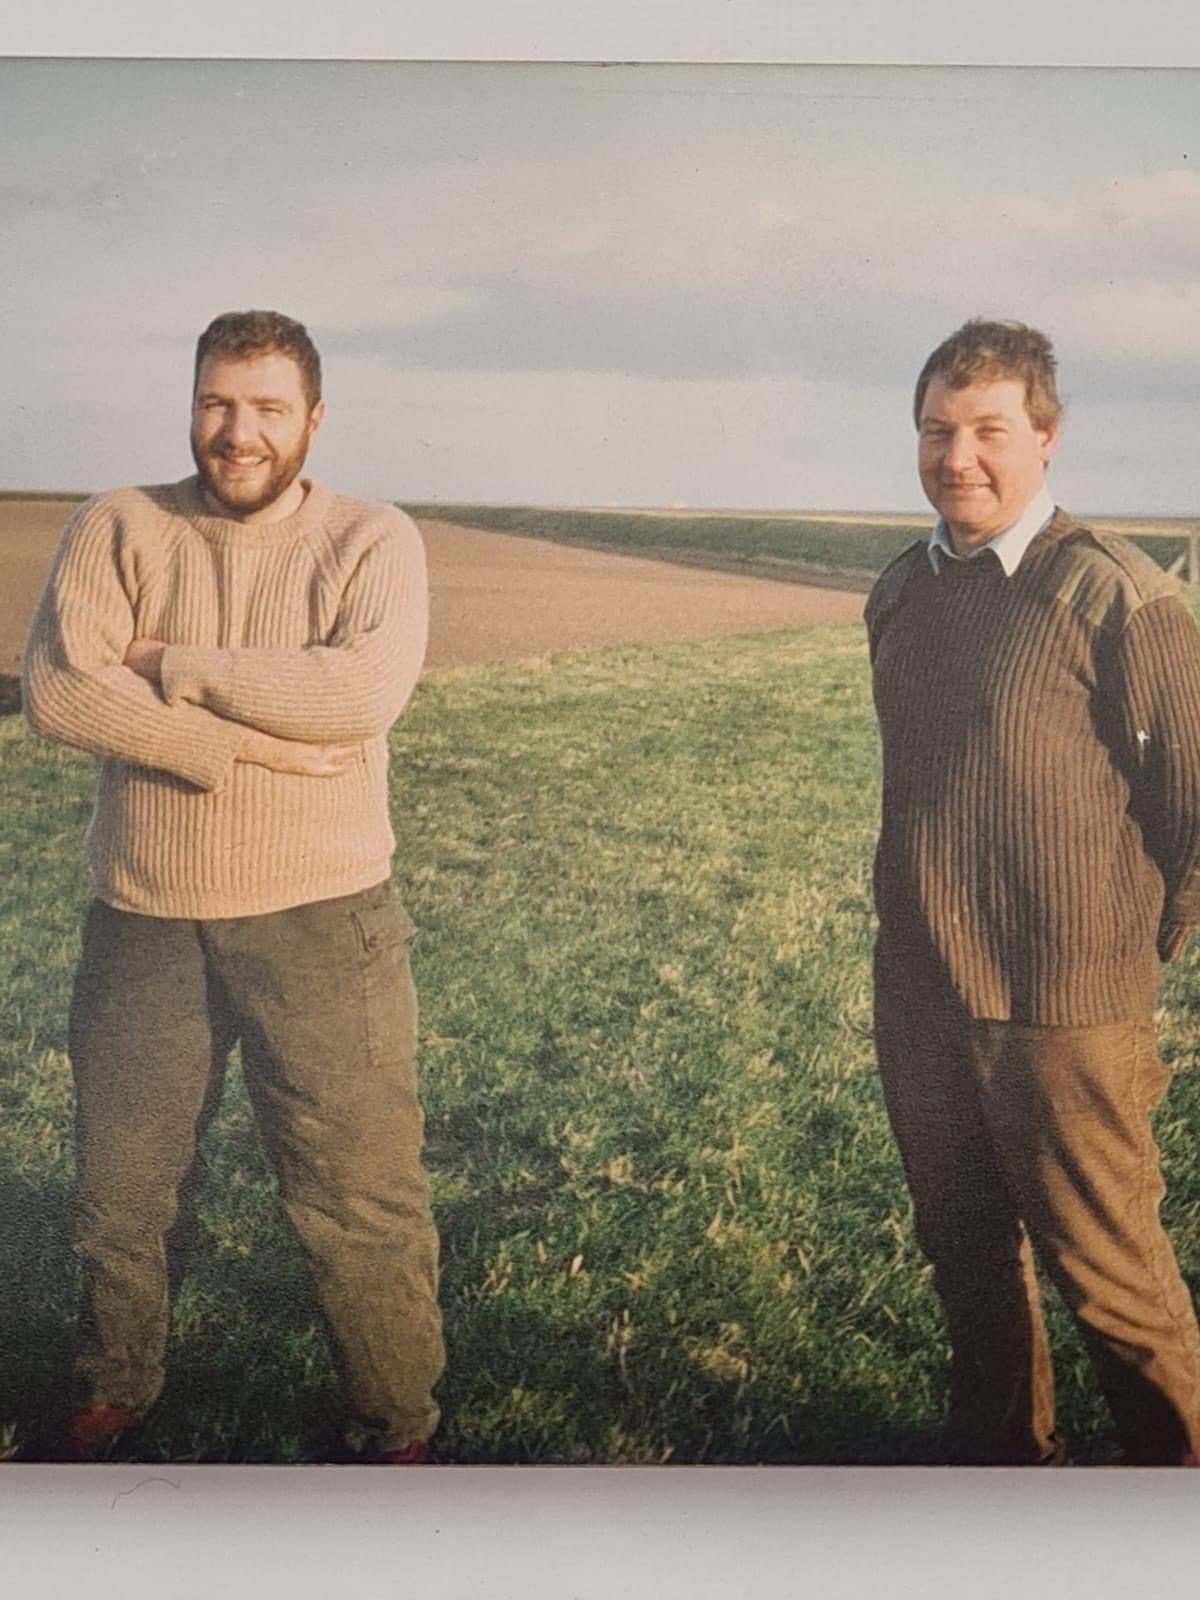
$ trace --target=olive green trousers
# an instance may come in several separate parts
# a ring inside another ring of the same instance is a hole
[[[385,883],[362,893],[254,917],[201,921],[143,917],[95,901],[87,914],[70,1020],[70,1052],[76,1092],[77,1250],[85,1264],[86,1286],[78,1369],[84,1400],[141,1410],[162,1390],[169,1309],[167,1237],[176,1221],[180,1190],[193,1168],[198,1131],[216,1103],[228,1054],[239,1039],[245,1083],[264,1145],[277,1174],[282,1202],[303,1246],[333,1341],[350,1412],[346,1438],[368,1453],[429,1438],[439,1417],[431,1391],[445,1364],[437,1295],[437,1242],[421,1160],[423,1124],[415,1065],[417,1012],[407,950],[413,926]]]
[[[1158,1215],[1164,1187],[1149,1115],[1169,1083],[1148,1021],[1086,1027],[1029,1026],[973,1019],[945,994],[877,992],[876,1040],[885,1098],[912,1196],[918,1241],[932,1264],[951,1342],[949,1457],[962,1462],[1010,1464],[1049,1462],[1056,1457],[1054,1381],[1034,1270],[1034,1253],[1077,1320],[1129,1461],[1136,1464],[1192,1464],[1200,1460],[1200,1340],[1193,1305]]]

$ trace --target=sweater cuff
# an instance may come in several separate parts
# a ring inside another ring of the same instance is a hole
[[[1160,927],[1157,940],[1157,949],[1160,960],[1165,963],[1175,961],[1183,952],[1195,931],[1193,925],[1164,922]]]
[[[220,649],[171,644],[165,647],[160,661],[159,676],[162,695],[167,704],[173,706],[183,701],[203,706],[211,692],[227,688],[232,678],[233,666],[230,652]]]
[[[182,707],[179,715],[185,719],[162,752],[160,760],[149,762],[207,792],[218,792],[229,780],[245,731],[242,726],[205,711],[189,707]]]

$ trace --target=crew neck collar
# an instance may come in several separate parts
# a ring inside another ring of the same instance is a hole
[[[248,523],[215,515],[209,510],[197,475],[193,475],[175,485],[175,499],[182,514],[206,539],[215,544],[267,545],[287,542],[305,533],[321,521],[330,501],[329,491],[315,480],[302,478],[305,495],[300,507],[289,516],[273,522]]]

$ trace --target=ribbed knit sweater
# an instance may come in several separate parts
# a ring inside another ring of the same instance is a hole
[[[1200,635],[1164,573],[1126,541],[1093,533],[1058,510],[1009,578],[992,552],[933,568],[924,542],[910,547],[882,574],[867,604],[867,621],[883,750],[882,826],[875,866],[879,981],[887,994],[947,984],[974,1017],[1046,1025],[1087,1025],[1146,1017],[1155,1003],[1159,954],[1174,954],[1200,915]]]
[[[194,477],[179,484],[117,491],[83,504],[64,530],[26,645],[22,684],[26,714],[36,732],[99,756],[96,807],[87,838],[95,893],[117,908],[160,917],[217,918],[253,915],[355,892],[387,878],[394,841],[388,814],[386,733],[411,694],[424,657],[428,620],[426,569],[421,537],[408,517],[393,508],[338,496],[310,481],[300,510],[278,523],[246,524],[209,515]],[[362,759],[337,778],[281,774],[233,758],[247,726],[286,739],[323,743],[362,742]],[[161,691],[121,663],[133,638],[162,639]]]

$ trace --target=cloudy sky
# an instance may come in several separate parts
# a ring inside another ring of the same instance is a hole
[[[306,320],[324,353],[329,414],[312,467],[347,491],[388,498],[612,504],[905,509],[919,506],[909,408],[912,379],[929,348],[969,314],[1021,316],[1055,337],[1069,418],[1054,474],[1057,497],[1079,511],[1196,512],[1196,383],[1200,353],[1200,73],[1185,71],[120,61],[0,61],[0,305],[7,380],[0,395],[0,487],[91,488],[179,476],[190,469],[185,433],[194,335],[219,310],[270,305]]]

